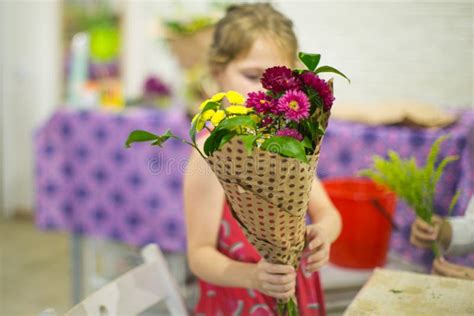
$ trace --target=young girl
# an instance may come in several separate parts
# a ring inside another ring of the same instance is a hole
[[[318,179],[314,179],[308,211],[313,224],[307,226],[307,237],[308,245],[298,270],[294,271],[293,266],[270,264],[260,257],[257,251],[249,242],[233,217],[225,200],[223,189],[205,161],[195,152],[191,157],[185,177],[184,191],[188,247],[188,259],[191,270],[200,280],[200,296],[196,309],[196,315],[276,315],[276,299],[297,296],[300,315],[325,315],[321,286],[318,273],[319,268],[328,261],[330,245],[338,236],[341,226],[339,214],[329,199]],[[260,78],[265,69],[276,65],[295,66],[297,51],[297,42],[290,20],[267,4],[245,4],[229,7],[226,15],[216,26],[210,57],[211,70],[219,85],[220,91],[235,90],[244,95],[251,91],[261,91]],[[205,137],[198,140],[199,147],[203,145]]]

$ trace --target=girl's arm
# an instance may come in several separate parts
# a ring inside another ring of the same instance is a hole
[[[307,252],[306,256],[307,260],[306,269],[309,272],[314,272],[318,270],[329,261],[330,244],[336,240],[340,233],[342,224],[339,212],[333,205],[319,179],[315,178],[313,182],[309,204],[308,211],[313,224],[308,225],[306,230]]]
[[[187,252],[190,269],[196,275],[207,282],[226,287],[254,288],[265,294],[278,298],[284,298],[291,297],[294,292],[296,274],[291,266],[270,264],[262,260],[257,264],[240,262],[233,260],[224,255],[217,250],[217,241],[224,200],[224,194],[219,182],[205,161],[197,152],[192,153],[185,175],[184,190],[185,213],[187,236]]]
[[[340,214],[331,201],[319,179],[315,178],[313,182],[309,204],[308,208],[308,212],[313,224],[323,229],[329,242],[331,243],[335,241],[341,232],[342,224]]]

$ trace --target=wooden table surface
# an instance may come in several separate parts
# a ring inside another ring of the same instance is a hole
[[[347,309],[344,315],[350,316],[357,315],[474,315],[474,281],[470,281],[416,273],[381,269],[376,269],[370,278]]]

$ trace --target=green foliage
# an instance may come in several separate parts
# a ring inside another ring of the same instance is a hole
[[[294,158],[307,163],[307,159],[304,146],[301,142],[291,137],[283,136],[272,136],[263,142],[261,146],[262,149],[285,156]]]
[[[187,21],[173,20],[168,20],[164,22],[165,27],[171,32],[177,34],[184,35],[188,35],[211,26],[216,22],[212,17],[202,16],[197,16]]]
[[[247,155],[251,155],[255,142],[259,136],[255,135],[240,135],[240,137],[243,142],[244,146],[246,150]]]
[[[229,141],[232,137],[236,135],[237,134],[233,131],[226,129],[220,129],[210,134],[208,138],[206,140],[204,144],[204,153],[208,156],[212,155],[213,152],[217,150],[224,144]]]
[[[450,216],[451,215],[454,208],[457,203],[457,202],[462,191],[461,190],[457,190],[450,203],[448,211],[448,216]]]
[[[343,77],[350,83],[350,79],[344,74],[338,70],[330,66],[322,66],[320,67],[314,71],[316,74],[325,72],[334,73],[339,75]]]
[[[249,116],[246,116],[242,115],[240,116],[235,116],[228,119],[223,120],[216,128],[216,132],[217,130],[228,129],[230,130],[235,129],[239,129],[244,127],[253,130],[257,129],[256,128],[256,124],[254,120]]]
[[[151,145],[162,147],[163,144],[170,138],[174,138],[178,139],[180,138],[176,136],[169,130],[168,130],[163,134],[159,136],[146,131],[140,130],[135,130],[129,134],[128,138],[126,141],[125,145],[128,149],[130,147],[132,143],[139,142],[145,142],[152,141]]]
[[[428,223],[431,223],[431,217],[435,213],[434,206],[434,202],[436,191],[436,186],[440,179],[443,172],[448,164],[458,159],[456,156],[449,156],[444,158],[441,162],[437,164],[441,144],[449,137],[443,136],[434,141],[424,166],[418,167],[414,158],[406,159],[401,159],[399,155],[393,151],[389,151],[387,160],[377,155],[373,157],[373,164],[372,168],[361,171],[360,174],[368,177],[380,184],[387,186],[409,205],[415,211],[417,216],[421,218]],[[452,203],[456,203],[457,197],[454,196]]]
[[[277,312],[278,316],[295,316],[299,315],[298,308],[293,298],[291,298],[286,302],[278,302],[277,307]]]
[[[312,54],[301,52],[300,53],[299,51],[298,56],[301,61],[310,71],[314,71],[319,63],[321,56],[320,54]]]

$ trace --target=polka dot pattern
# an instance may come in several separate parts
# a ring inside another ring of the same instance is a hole
[[[277,154],[257,149],[249,156],[245,155],[244,146],[240,139],[234,138],[208,158],[209,164],[223,186],[232,213],[242,228],[248,239],[265,259],[273,263],[290,264],[296,267],[298,264],[305,245],[305,217],[319,152],[319,145],[308,163],[301,162],[295,159],[283,157]]]

